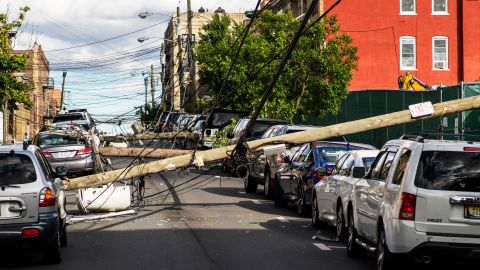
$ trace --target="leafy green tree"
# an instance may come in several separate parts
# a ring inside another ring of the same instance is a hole
[[[225,15],[216,15],[211,22],[204,27],[196,52],[200,67],[200,81],[209,85],[209,93],[213,99],[221,99],[220,106],[225,108],[250,111],[254,110],[280,61],[280,57],[262,69],[254,78],[245,82],[247,78],[267,63],[270,59],[279,54],[283,55],[284,49],[289,43],[301,22],[293,17],[291,13],[275,14],[266,9],[256,21],[242,48],[236,64],[229,78],[224,78],[231,64],[240,42],[233,42],[243,34],[245,25],[235,23]],[[327,114],[336,114],[348,93],[347,89],[353,72],[357,67],[358,58],[350,36],[339,32],[340,27],[335,16],[331,16],[314,25],[310,23],[299,42],[271,96],[265,105],[260,116],[272,118],[291,119],[296,115],[304,117],[312,113],[321,116]],[[223,93],[219,91],[225,79],[225,86]],[[233,49],[229,46],[234,43]]]
[[[28,6],[20,9],[19,17],[15,20],[9,22],[7,14],[0,14],[0,96],[1,106],[4,116],[6,116],[11,109],[17,109],[17,104],[22,103],[28,108],[32,105],[29,95],[32,88],[30,84],[21,80],[18,80],[14,74],[16,72],[24,72],[28,65],[28,56],[23,54],[13,54],[13,50],[10,43],[10,35],[20,28],[25,18],[25,14],[29,10]],[[4,118],[4,142],[6,138],[6,117]]]
[[[140,117],[141,122],[145,124],[145,125],[149,125],[151,124],[155,125],[154,121],[159,119],[155,119],[155,118],[161,116],[159,115],[159,111],[161,108],[161,104],[154,102],[153,107],[149,104],[145,105],[147,106],[142,106],[137,112],[136,110],[136,115]]]

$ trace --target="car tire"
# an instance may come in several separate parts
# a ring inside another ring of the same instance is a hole
[[[264,188],[264,194],[266,199],[269,200],[273,199],[273,188],[271,180],[269,168],[268,167],[265,169],[264,176],[264,181],[265,179]]]
[[[311,202],[312,208],[312,214],[311,221],[312,227],[317,228],[321,228],[323,224],[321,222],[319,218],[318,206],[317,202],[316,197],[314,194],[312,197],[312,204]]]
[[[358,235],[355,228],[353,212],[350,209],[348,218],[347,237],[347,255],[352,258],[357,258],[364,254],[364,249],[354,241],[358,238]]]
[[[48,264],[56,264],[60,262],[61,260],[61,238],[60,227],[59,227],[52,242],[48,243],[42,250],[43,254],[43,261]]]
[[[310,212],[310,210],[305,198],[305,191],[304,187],[306,187],[302,184],[300,185],[299,185],[297,193],[298,194],[298,198],[296,202],[297,210],[297,214],[302,217],[307,217]]]
[[[376,258],[377,264],[377,269],[379,270],[398,269],[398,262],[395,261],[391,253],[390,252],[386,243],[385,232],[382,224],[379,229],[379,236],[377,246],[377,254]]]
[[[340,241],[344,241],[345,239],[346,232],[345,231],[345,220],[343,212],[343,206],[340,204],[338,204],[336,212],[336,238]]]
[[[274,201],[274,206],[277,207],[283,207],[285,204],[283,196],[283,191],[278,181],[274,181],[274,195],[273,193]]]
[[[258,183],[256,183],[254,179],[249,174],[244,180],[244,186],[245,192],[250,193],[256,193],[258,187]]]

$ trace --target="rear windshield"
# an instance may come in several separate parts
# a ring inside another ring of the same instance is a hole
[[[10,185],[23,184],[35,182],[36,176],[35,168],[32,161],[29,156],[21,154],[12,154],[0,153],[0,186],[5,185]]]
[[[64,122],[77,121],[82,120],[80,121],[86,120],[83,116],[82,114],[69,114],[71,115],[66,115],[56,116],[54,120],[52,121],[55,123],[60,122]]]
[[[322,157],[322,159],[329,163],[334,163],[342,156],[347,152],[348,152],[348,149],[345,147],[321,147],[317,148],[317,150],[318,152],[319,150]]]
[[[480,152],[464,152],[442,151],[424,151],[421,156],[418,167],[415,181],[415,185],[420,188],[435,190],[463,191],[480,192]]]
[[[266,123],[256,122],[253,127],[251,132],[250,133],[247,137],[248,138],[260,138],[266,131],[266,130],[270,128],[272,126],[277,124],[275,123]]]
[[[40,145],[44,146],[49,145],[86,145],[86,140],[83,138],[76,137],[67,135],[55,134],[48,134],[50,135],[45,135],[41,136],[39,141]]]

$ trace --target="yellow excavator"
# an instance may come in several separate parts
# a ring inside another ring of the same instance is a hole
[[[406,72],[406,74],[398,77],[398,81],[399,89],[403,90],[422,91],[429,91],[433,90],[429,85],[423,82],[414,76],[410,72]]]

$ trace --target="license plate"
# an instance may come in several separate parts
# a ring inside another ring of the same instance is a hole
[[[465,205],[465,218],[478,219],[480,219],[480,205],[473,205],[475,206],[469,205]]]
[[[66,158],[70,157],[70,152],[58,152],[57,154],[58,158]]]

